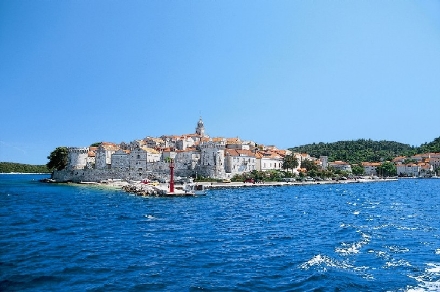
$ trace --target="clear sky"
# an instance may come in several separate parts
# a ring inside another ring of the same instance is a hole
[[[194,133],[197,121],[201,115],[209,136],[237,137],[263,144],[272,144],[282,149],[309,143],[359,139],[390,140],[418,146],[440,136],[440,1],[429,0],[421,1],[276,1],[166,1],[76,0],[68,1],[0,0],[0,161],[36,164],[45,164],[51,151],[60,146],[84,147],[98,141],[127,142],[149,136]]]

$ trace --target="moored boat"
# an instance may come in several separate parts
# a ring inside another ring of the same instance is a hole
[[[205,186],[201,184],[189,183],[185,185],[183,189],[184,190],[186,194],[197,196],[204,196],[206,195],[206,191]]]

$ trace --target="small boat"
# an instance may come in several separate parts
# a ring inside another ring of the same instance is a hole
[[[206,195],[206,191],[205,186],[201,184],[189,183],[190,184],[186,184],[183,189],[185,192],[185,194],[197,196],[204,196]]]

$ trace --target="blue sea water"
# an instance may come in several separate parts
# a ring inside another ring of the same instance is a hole
[[[120,191],[87,186],[47,184],[37,182],[44,175],[0,175],[0,291],[249,291],[440,291],[440,179],[404,179],[393,182],[300,186],[265,187],[215,190],[209,190],[207,197],[157,198],[142,198]]]

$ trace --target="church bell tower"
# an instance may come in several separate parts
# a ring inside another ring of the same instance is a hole
[[[205,131],[204,124],[201,117],[200,118],[197,124],[196,130],[196,134],[197,134],[203,137],[205,136]]]

